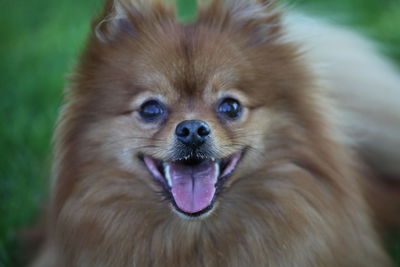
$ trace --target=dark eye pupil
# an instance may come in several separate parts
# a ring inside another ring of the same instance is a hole
[[[149,121],[154,121],[161,118],[163,115],[165,111],[164,108],[158,101],[154,100],[149,100],[151,101],[148,101],[143,104],[142,105],[140,109],[140,115],[144,120]]]
[[[235,119],[239,117],[241,112],[241,107],[240,103],[236,100],[231,98],[227,98],[222,101],[218,108],[218,112],[226,116],[231,119]]]

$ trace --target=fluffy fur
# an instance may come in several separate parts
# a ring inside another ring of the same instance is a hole
[[[376,113],[370,106],[370,100],[393,106],[387,98],[376,100],[375,88],[399,94],[399,79],[390,65],[375,55],[366,42],[356,35],[319,22],[303,23],[304,17],[285,16],[271,0],[212,0],[202,4],[197,21],[187,25],[177,23],[172,6],[158,1],[121,0],[107,2],[103,15],[94,22],[93,33],[83,54],[60,117],[55,139],[54,177],[46,243],[34,267],[100,266],[335,266],[389,266],[390,262],[374,229],[372,212],[366,200],[364,183],[367,169],[354,151],[371,151],[371,162],[383,170],[397,171],[393,157],[398,151],[377,146],[376,140],[388,146],[400,141],[392,135],[396,130],[391,120],[398,120],[398,112],[387,110]],[[144,154],[167,160],[173,146],[174,130],[178,123],[190,119],[202,119],[210,125],[220,159],[244,148],[246,152],[234,173],[227,181],[211,213],[200,218],[182,218],[176,212],[138,156]],[[168,106],[168,119],[160,125],[146,124],[138,119],[137,112],[142,102],[151,97],[159,98]],[[236,97],[244,106],[243,116],[235,122],[222,122],[215,114],[215,103],[226,94]],[[365,114],[366,110],[388,119],[382,120]],[[382,163],[378,160],[380,152],[389,158]],[[359,139],[359,131],[372,130]]]

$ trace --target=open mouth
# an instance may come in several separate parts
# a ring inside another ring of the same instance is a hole
[[[242,157],[243,151],[239,151],[226,158],[221,159],[209,158],[188,158],[180,160],[170,161],[163,161],[144,155],[143,160],[148,169],[155,179],[161,183],[167,194],[171,196],[172,202],[175,208],[180,212],[188,216],[193,217],[199,216],[204,214],[211,210],[217,193],[221,190],[226,179],[233,173]]]

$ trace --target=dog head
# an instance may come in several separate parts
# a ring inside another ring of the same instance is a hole
[[[234,182],[263,167],[270,144],[279,134],[276,130],[280,118],[291,112],[294,118],[300,101],[294,101],[300,93],[298,89],[307,87],[307,75],[297,58],[297,47],[284,41],[280,20],[280,13],[270,1],[213,1],[200,7],[198,19],[190,24],[183,24],[177,21],[173,8],[158,1],[109,1],[103,15],[94,24],[94,32],[74,79],[75,85],[70,92],[70,101],[62,127],[66,133],[64,140],[74,140],[77,153],[73,157],[81,162],[97,162],[132,174],[132,179],[140,180],[140,187],[162,192],[178,214],[193,217],[203,215],[213,210],[219,200],[218,196],[231,187]]]

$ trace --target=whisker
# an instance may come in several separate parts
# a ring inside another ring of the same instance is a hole
[[[227,144],[220,146],[223,147],[232,147],[241,149],[246,148],[248,150],[250,150],[258,153],[259,154],[263,154],[265,153],[261,150],[250,145],[242,143],[229,143],[231,144]]]
[[[261,155],[265,154],[264,151],[263,151],[252,146],[249,146],[247,147],[249,151],[250,150],[256,152]]]
[[[265,136],[265,134],[263,133],[258,133],[260,134],[256,133],[252,134],[238,133],[234,133],[232,136],[232,138],[245,138],[250,137],[261,136]]]
[[[159,145],[167,143],[165,142],[167,141],[160,139],[153,138],[141,137],[127,137],[123,138],[111,141],[106,143],[107,145],[111,145],[129,141],[137,139],[141,140],[152,141],[156,141]]]
[[[144,145],[146,146],[141,146],[130,148],[133,150],[143,149],[148,148],[160,148],[160,146],[152,145]]]
[[[164,141],[166,140],[162,139],[151,137],[135,136],[130,137],[128,138],[135,139],[143,139],[153,141],[159,141],[166,142]]]

